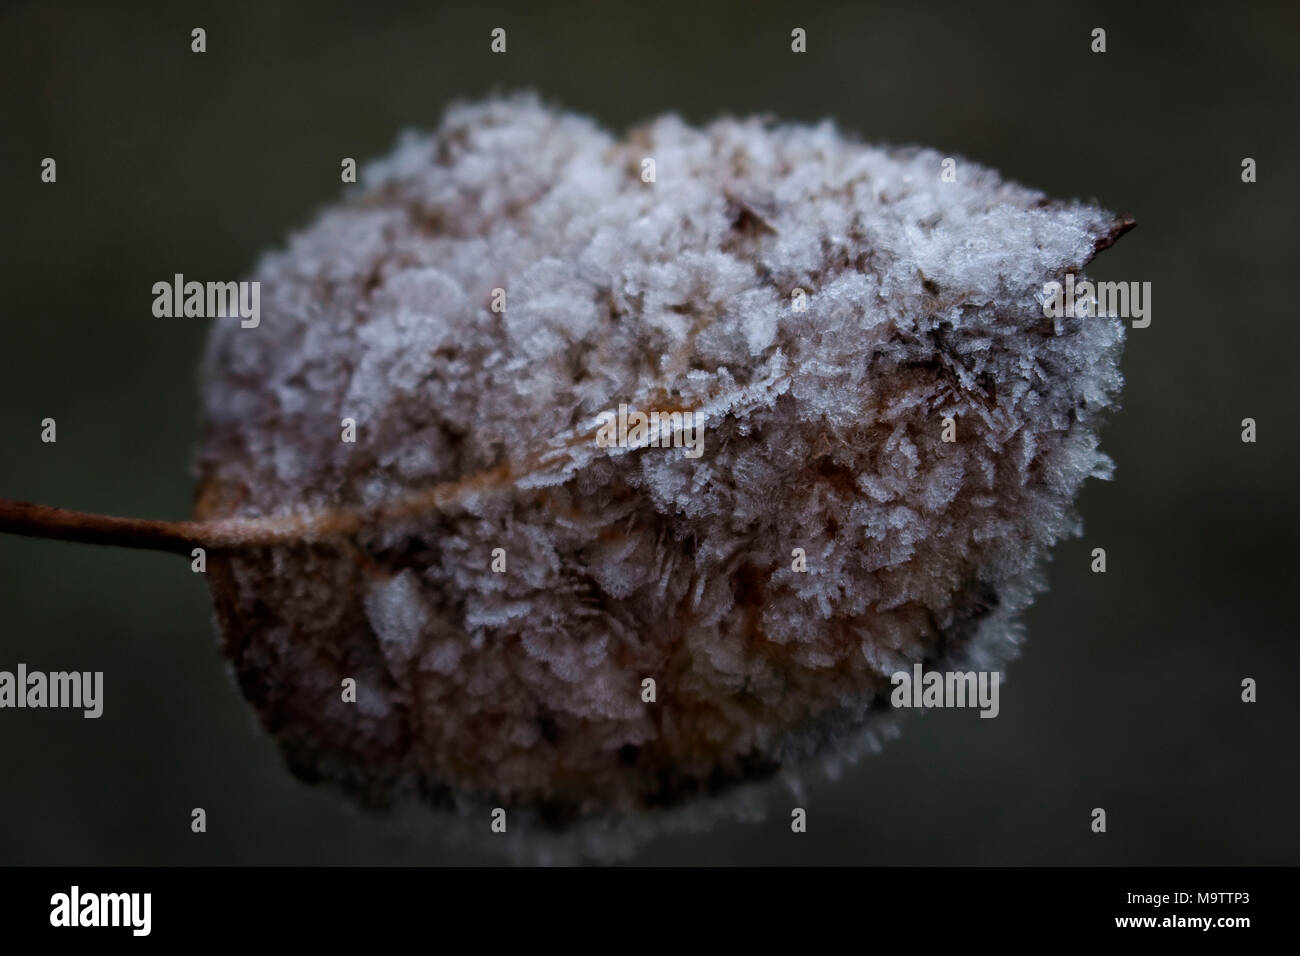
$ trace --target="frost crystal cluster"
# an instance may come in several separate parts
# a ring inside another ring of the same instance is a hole
[[[670,115],[616,139],[587,120],[521,97],[452,109],[435,136],[409,136],[334,208],[259,265],[263,319],[256,330],[216,323],[206,361],[199,517],[268,517],[302,521],[301,540],[222,552],[208,560],[225,646],[243,689],[299,774],[340,784],[371,805],[411,799],[463,807],[507,807],[557,824],[660,807],[861,747],[888,709],[890,674],[913,666],[997,668],[1015,653],[1016,614],[1042,585],[1036,569],[1055,540],[1079,531],[1071,501],[1082,482],[1111,468],[1098,446],[1098,422],[1119,391],[1120,319],[1043,317],[1042,286],[1078,270],[1127,225],[1095,206],[1059,203],[963,160],[955,182],[941,182],[941,154],[867,147],[833,128],[723,119],[699,130]],[[597,415],[623,405],[648,411],[690,410],[705,415],[704,455],[693,460],[672,449],[597,446]],[[356,421],[355,442],[340,441],[342,419]],[[355,704],[339,691],[347,677],[358,683]]]

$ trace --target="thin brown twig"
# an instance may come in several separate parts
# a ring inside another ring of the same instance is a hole
[[[505,488],[523,475],[559,465],[577,442],[533,456],[522,470],[515,471],[505,464],[475,475],[416,491],[375,507],[316,508],[272,516],[185,521],[128,518],[71,510],[0,498],[0,533],[188,554],[194,547],[223,550],[349,537],[364,529],[436,512],[469,495]]]
[[[127,518],[65,509],[0,498],[0,532],[42,538],[189,554],[193,548],[221,550],[318,541],[349,537],[367,528],[435,513],[468,496],[507,488],[524,477],[535,477],[565,465],[577,449],[593,442],[594,432],[579,428],[555,436],[543,450],[532,453],[515,468],[507,462],[483,472],[409,493],[379,506],[305,509],[283,515],[186,521]]]
[[[205,523],[184,521],[178,522],[118,517],[77,511],[0,498],[0,532],[34,537],[187,553],[194,547],[207,545],[208,539]]]

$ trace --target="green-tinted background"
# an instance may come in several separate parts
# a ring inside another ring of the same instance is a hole
[[[809,787],[809,833],[790,835],[785,797],[765,824],[734,824],[650,843],[634,860],[658,863],[1300,863],[1296,765],[1300,660],[1294,628],[1297,189],[1297,5],[1032,6],[1028,8],[724,3],[717,4],[216,4],[6,4],[1,14],[0,495],[129,515],[179,517],[189,513],[196,368],[206,321],[153,319],[151,283],[180,271],[198,278],[234,278],[339,193],[339,159],[382,155],[403,127],[433,127],[450,99],[526,88],[620,129],[668,109],[700,122],[723,112],[812,120],[829,117],[871,141],[924,144],[983,162],[1057,197],[1092,197],[1141,224],[1097,262],[1094,276],[1153,283],[1153,324],[1128,339],[1124,406],[1104,435],[1118,478],[1083,490],[1086,537],[1057,549],[1050,590],[1027,616],[1029,639],[991,722],[964,710],[910,718],[901,738],[836,781]],[[0,537],[0,668],[104,670],[107,710],[97,722],[66,712],[0,711],[0,863],[426,863],[495,860],[353,810],[332,793],[298,784],[255,723],[218,656],[205,582],[176,557]],[[808,30],[809,53],[792,55],[788,39],[794,25]],[[489,30],[508,28],[509,53],[489,54]],[[208,809],[209,834],[190,834],[189,809]],[[1109,574],[1088,573],[1094,546],[1108,549]],[[58,159],[57,185],[38,182],[42,157]],[[189,53],[191,27],[208,29],[208,53]],[[1259,703],[1239,702],[1242,677],[1259,680]],[[1240,420],[1259,420],[1259,444],[1240,443]],[[1089,53],[1090,31],[1107,28],[1109,53]],[[58,444],[39,442],[40,420],[57,418]],[[1089,812],[1107,808],[1109,833],[1092,835]],[[1244,156],[1259,161],[1258,184],[1239,181]]]

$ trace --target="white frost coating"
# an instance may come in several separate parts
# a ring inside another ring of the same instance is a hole
[[[656,807],[817,758],[830,770],[893,729],[879,720],[890,673],[915,663],[1002,665],[1020,640],[1014,617],[1041,585],[1037,570],[1052,543],[1080,528],[1070,503],[1086,477],[1110,475],[1096,429],[1120,387],[1121,320],[1043,318],[1042,283],[1080,269],[1124,225],[1098,207],[1054,202],[966,161],[955,184],[940,182],[940,153],[863,147],[834,129],[725,120],[697,130],[667,116],[618,141],[585,120],[520,97],[452,109],[436,136],[405,136],[394,154],[364,170],[363,187],[261,263],[262,323],[256,331],[215,323],[205,369],[206,434],[199,458],[206,516],[252,516],[395,501],[446,482],[464,485],[458,497],[431,513],[367,529],[345,544],[290,547],[223,557],[214,580],[228,646],[244,687],[300,772],[339,781],[374,803],[413,795],[442,804],[539,809],[552,822]],[[704,457],[691,461],[674,449],[597,448],[595,416],[620,405],[705,412]],[[359,713],[324,694],[342,676],[365,677],[390,706]],[[357,419],[357,444],[339,442],[341,418]],[[656,678],[658,703],[641,703],[642,678]],[[657,183],[640,181],[641,158],[656,158]],[[491,572],[492,548],[507,550],[508,573]],[[957,442],[941,442],[943,417],[956,420]],[[791,570],[794,547],[806,550],[808,572]],[[495,288],[506,290],[505,313],[491,311]]]
[[[369,586],[364,598],[365,609],[369,623],[385,655],[397,666],[406,665],[422,651],[429,623],[416,575],[408,569],[390,578],[380,578]]]

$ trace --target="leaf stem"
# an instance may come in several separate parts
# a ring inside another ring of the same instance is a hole
[[[0,499],[0,532],[51,539],[187,553],[194,547],[208,544],[207,525],[199,522],[177,522],[117,517],[50,507],[26,502]]]

